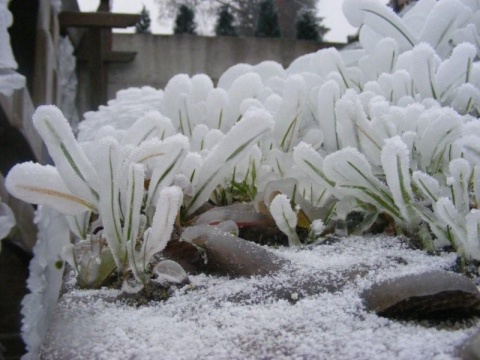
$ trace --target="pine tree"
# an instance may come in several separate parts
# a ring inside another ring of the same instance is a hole
[[[255,34],[256,37],[280,37],[281,35],[280,27],[279,27],[277,11],[275,6],[273,0],[266,0],[260,3],[257,23]]]
[[[180,5],[178,13],[175,20],[174,34],[196,34],[195,30],[196,28],[196,24],[194,20],[195,15],[193,10],[189,7],[184,4]]]
[[[215,32],[217,36],[237,36],[238,34],[233,24],[235,19],[230,10],[229,5],[225,4],[221,6],[218,15],[217,22],[215,28]]]
[[[298,39],[309,40],[322,41],[324,34],[330,30],[322,25],[321,24],[322,18],[317,18],[313,10],[311,9],[304,8],[299,11],[295,22],[296,32],[296,38]]]
[[[140,14],[140,19],[136,25],[135,24],[136,32],[137,33],[150,33],[150,26],[151,22],[150,15],[149,11],[147,10],[145,6],[144,5]]]

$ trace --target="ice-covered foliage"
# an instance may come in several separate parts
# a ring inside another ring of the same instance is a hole
[[[97,274],[131,269],[139,281],[144,281],[149,258],[165,246],[178,212],[180,229],[201,211],[206,201],[218,206],[241,202],[253,203],[258,211],[274,220],[292,244],[319,237],[328,232],[360,234],[373,230],[407,234],[432,251],[451,244],[465,259],[480,260],[480,216],[477,207],[480,197],[480,98],[479,27],[480,5],[473,0],[420,0],[402,18],[374,0],[347,0],[344,7],[347,17],[360,31],[361,49],[341,51],[331,48],[300,57],[286,69],[274,62],[268,61],[256,65],[238,64],[227,70],[215,85],[206,75],[177,75],[170,80],[164,91],[148,88],[124,90],[99,111],[87,113],[79,127],[78,143],[60,113],[52,108],[41,108],[35,116],[35,125],[46,142],[56,167],[25,164],[17,166],[9,175],[9,191],[27,201],[49,205],[68,215],[72,230],[80,241],[72,245],[73,255],[69,257],[78,270],[87,267]],[[88,285],[104,277],[87,273]],[[80,252],[75,249],[88,246],[93,253]]]
[[[15,218],[13,213],[9,206],[6,204],[0,201],[0,252],[1,250],[1,240],[7,237],[12,229],[16,224]]]

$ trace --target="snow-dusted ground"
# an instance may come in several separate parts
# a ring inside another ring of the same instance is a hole
[[[42,351],[44,359],[302,359],[455,359],[454,350],[475,331],[477,326],[452,326],[452,330],[387,319],[366,311],[360,297],[361,292],[375,281],[435,269],[448,269],[454,267],[456,255],[431,256],[419,251],[409,249],[398,239],[381,237],[369,238],[352,237],[330,245],[321,245],[308,249],[280,249],[272,251],[292,262],[291,266],[280,274],[264,277],[230,279],[226,277],[200,275],[190,276],[191,284],[177,290],[168,301],[135,308],[115,300],[118,290],[71,290],[59,300],[53,323],[47,335]],[[331,283],[340,283],[343,276],[354,278],[338,291],[333,293],[326,292],[303,296],[301,287],[296,286],[301,280],[314,278]],[[277,289],[289,289],[281,294]],[[353,276],[356,271],[363,275]]]

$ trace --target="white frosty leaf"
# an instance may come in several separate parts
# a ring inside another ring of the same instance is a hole
[[[128,171],[128,185],[126,193],[126,198],[127,202],[126,211],[123,228],[123,237],[126,241],[129,265],[132,270],[134,275],[139,282],[144,282],[144,273],[147,264],[143,263],[137,263],[135,255],[135,248],[138,235],[139,237],[141,209],[143,200],[144,188],[144,167],[139,164],[131,164]]]
[[[297,217],[296,213],[292,210],[289,199],[286,195],[280,194],[273,199],[270,205],[270,212],[276,223],[279,229],[288,236],[289,242],[289,246],[297,246],[301,244],[295,229],[297,225]]]
[[[466,229],[467,235],[465,239],[462,244],[464,249],[466,258],[471,259],[478,261],[480,260],[480,210],[472,209],[466,216]]]
[[[144,262],[145,267],[150,261],[153,255],[164,249],[171,236],[175,220],[182,204],[183,196],[181,189],[175,186],[171,186],[161,189],[155,208],[155,214],[152,221],[152,226],[149,231],[145,233],[140,254],[140,257]]]
[[[306,87],[302,77],[297,75],[293,75],[288,78],[285,85],[282,103],[274,116],[275,124],[273,135],[280,147],[286,152],[290,151],[296,144],[300,127],[301,127],[302,115],[306,92]]]
[[[348,147],[331,154],[324,159],[324,172],[327,177],[335,182],[336,186],[334,192],[337,196],[342,197],[348,195],[353,196],[378,208],[386,211],[396,218],[402,218],[396,206],[388,188],[373,175],[371,166],[365,156],[353,148]]]
[[[462,14],[464,17],[468,11],[466,7],[458,0],[445,0],[437,2],[437,3],[430,13],[425,24],[424,28],[420,37],[420,41],[429,43],[442,58],[448,55],[451,47],[449,43],[457,26],[457,22],[461,21]]]
[[[226,130],[226,120],[224,119],[227,105],[228,103],[228,94],[224,89],[218,88],[211,91],[208,95],[206,102],[207,113],[206,118],[206,125],[211,129],[215,129]]]
[[[33,123],[46,145],[50,155],[54,161],[58,170],[71,192],[76,194],[94,204],[98,202],[99,197],[98,188],[97,175],[92,165],[79,145],[75,138],[68,122],[58,108],[52,105],[47,106],[40,106],[33,115]]]
[[[302,142],[294,148],[293,153],[293,158],[295,163],[299,168],[303,172],[311,179],[321,186],[331,190],[335,184],[335,183],[326,176],[323,169],[323,159],[321,155],[313,149],[311,145]]]
[[[74,194],[68,188],[55,167],[48,165],[45,166],[30,162],[15,165],[8,174],[5,181],[5,185],[10,194],[28,203],[44,205],[47,205],[64,214],[71,215],[75,215],[89,210],[96,211],[96,206],[88,200]]]
[[[429,45],[425,43],[421,43],[414,48],[412,52],[412,61],[410,70],[416,89],[422,98],[432,98],[437,99],[439,98],[438,87],[436,81],[435,73],[440,63],[440,59],[436,54],[434,49]]]
[[[259,75],[255,73],[246,73],[235,80],[229,89],[228,92],[229,103],[225,115],[225,119],[227,128],[231,127],[241,118],[240,106],[243,101],[248,98],[254,98],[260,92],[263,87],[262,81]]]
[[[409,49],[415,45],[416,40],[410,31],[405,25],[397,14],[395,14],[391,8],[376,1],[372,0],[346,0],[343,4],[342,8],[345,15],[349,22],[354,26],[359,27],[364,24],[383,37],[390,37],[394,39],[402,50]]]
[[[452,192],[452,199],[456,208],[460,214],[465,215],[469,212],[470,208],[469,203],[469,187],[470,179],[472,172],[472,168],[468,161],[464,159],[455,159],[450,162],[449,166],[449,170],[451,177],[447,179],[450,186],[451,186]]]
[[[222,182],[225,177],[229,177],[229,173],[233,170],[234,166],[248,153],[250,149],[261,136],[269,132],[273,126],[273,122],[270,114],[262,109],[247,112],[242,120],[237,123],[226,135],[207,157],[201,169],[196,187],[195,194],[187,207],[187,213],[191,214],[207,200],[212,192],[218,184]]]
[[[182,165],[183,160],[188,153],[189,145],[188,138],[180,134],[178,134],[168,138],[161,143],[161,152],[165,154],[161,161],[157,163],[153,170],[148,191],[147,205],[156,202],[158,192],[162,187],[169,186],[178,172]]]
[[[67,221],[70,229],[72,233],[76,235],[78,239],[82,239],[83,240],[87,238],[88,230],[90,224],[91,212],[87,211],[77,215],[71,216],[66,216]]]
[[[118,269],[120,272],[124,269],[126,257],[126,245],[125,240],[122,235],[120,199],[120,184],[121,166],[120,149],[118,144],[114,139],[106,138],[101,141],[98,157],[98,175],[103,188],[100,194],[99,211],[104,229],[104,234]]]
[[[407,146],[398,135],[394,137],[386,140],[381,155],[382,166],[386,177],[386,181],[391,192],[394,200],[401,213],[404,220],[408,223],[412,223],[413,219],[413,214],[412,205],[414,199],[411,187],[409,170],[410,156]]]
[[[455,47],[451,56],[440,64],[436,73],[436,83],[438,87],[438,99],[443,101],[460,85],[468,82],[471,69],[471,65],[476,55],[476,50],[474,46],[466,42]]]
[[[456,249],[460,245],[461,239],[466,239],[466,230],[465,217],[459,213],[450,199],[445,197],[442,197],[435,203],[433,208],[436,216],[440,223],[446,227],[447,227],[447,234],[449,234],[449,240]]]
[[[433,177],[429,175],[424,172],[418,170],[413,172],[412,178],[416,186],[422,191],[423,195],[429,199],[431,203],[437,202],[439,198],[446,195],[444,191],[440,187],[438,181]]]
[[[236,79],[242,75],[252,71],[252,66],[248,64],[244,64],[240,63],[233,66],[226,70],[220,77],[218,83],[218,88],[229,90]]]
[[[340,88],[335,81],[331,80],[324,83],[321,87],[318,94],[318,105],[319,113],[318,120],[320,128],[324,134],[324,146],[327,151],[330,152],[340,149],[340,142],[338,137],[337,128],[338,124],[336,119],[335,106],[341,95]]]
[[[165,117],[156,111],[147,112],[143,117],[136,121],[134,125],[128,129],[128,135],[124,139],[124,144],[128,144],[139,145],[144,141],[155,137],[162,140],[174,134],[175,130],[170,119]]]
[[[0,202],[0,240],[5,239],[3,238],[7,237],[11,230],[16,224],[15,218],[13,213],[9,206],[6,204],[2,202]],[[0,252],[1,250],[1,240],[0,242]]]

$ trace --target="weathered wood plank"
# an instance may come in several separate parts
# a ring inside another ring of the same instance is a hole
[[[135,25],[140,19],[140,15],[132,14],[117,14],[105,12],[61,12],[59,15],[59,22],[61,27],[85,27],[92,28],[96,27],[103,28],[123,28]]]

